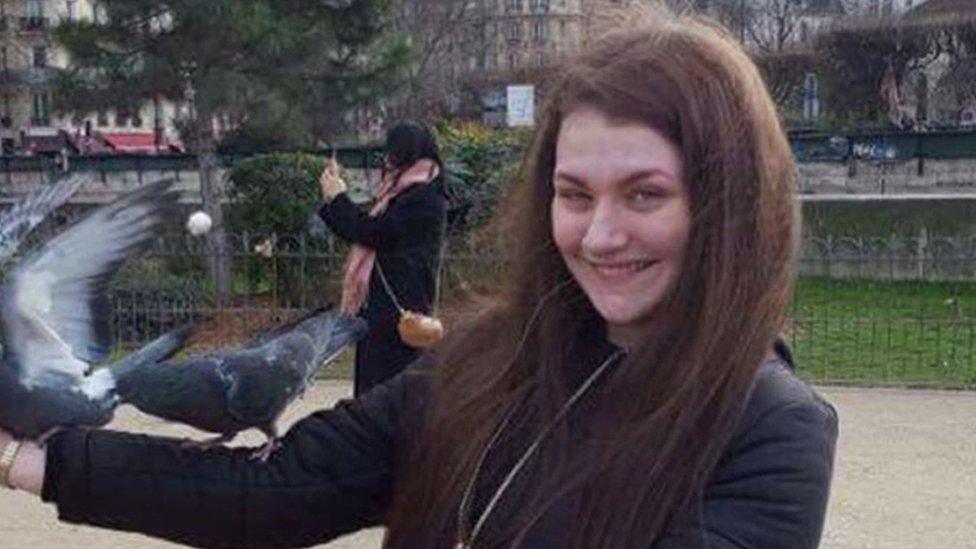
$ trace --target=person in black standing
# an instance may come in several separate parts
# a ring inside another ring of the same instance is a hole
[[[320,179],[324,203],[319,215],[335,234],[352,244],[346,266],[341,307],[343,311],[352,314],[362,312],[370,327],[370,333],[357,344],[355,364],[355,394],[359,395],[394,376],[418,357],[420,351],[404,343],[396,330],[400,308],[426,314],[431,312],[435,301],[437,273],[446,218],[447,200],[443,178],[443,167],[436,142],[430,131],[419,123],[408,121],[395,124],[387,131],[382,179],[374,203],[368,212],[360,210],[349,198],[337,162],[330,160]]]

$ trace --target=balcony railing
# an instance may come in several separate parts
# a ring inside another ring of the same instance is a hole
[[[19,22],[21,31],[41,31],[49,28],[49,18],[42,16],[25,16],[20,18]]]

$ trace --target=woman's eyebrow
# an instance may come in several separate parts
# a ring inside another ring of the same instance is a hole
[[[675,180],[674,175],[665,170],[657,168],[643,168],[630,173],[621,180],[625,184],[629,184],[643,179],[657,177],[663,177],[669,180]],[[583,179],[571,173],[564,170],[556,170],[553,180],[561,180],[576,185],[585,187],[586,183]]]
[[[585,187],[586,185],[584,181],[580,178],[568,172],[561,170],[557,170],[554,175],[553,180],[555,181],[559,180],[563,181],[579,186]]]

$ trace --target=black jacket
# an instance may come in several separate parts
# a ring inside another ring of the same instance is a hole
[[[393,482],[409,438],[416,435],[427,388],[425,368],[413,367],[354,401],[343,401],[333,409],[318,412],[297,423],[287,434],[280,449],[265,466],[250,460],[247,449],[190,450],[173,440],[98,430],[67,430],[55,435],[48,444],[43,500],[56,503],[61,520],[140,532],[202,547],[286,547],[312,545],[358,529],[381,524],[390,501]],[[739,429],[705,489],[703,497],[657,547],[796,549],[816,547],[820,538],[829,491],[837,429],[836,411],[794,376],[783,358],[771,354],[760,370]],[[526,547],[558,547],[565,528],[558,505],[529,537]]]
[[[431,311],[434,298],[435,280],[446,216],[446,198],[444,194],[442,177],[438,176],[428,184],[412,186],[391,200],[385,212],[376,217],[371,217],[352,202],[346,193],[340,194],[320,209],[320,216],[330,229],[343,240],[364,245],[376,251],[376,260],[382,267],[397,299],[403,308],[424,313]],[[375,268],[370,279],[369,292],[364,312],[368,321],[396,318],[396,309],[383,287]]]
[[[364,245],[375,250],[377,265],[381,267],[400,306],[415,312],[429,313],[434,305],[437,272],[446,216],[446,201],[442,176],[427,184],[413,186],[394,198],[383,213],[376,217],[371,217],[354,205],[344,192],[321,208],[320,216],[337,235],[347,241]],[[419,356],[419,351],[401,342],[396,328],[398,311],[382,283],[378,269],[374,268],[370,278],[368,296],[362,313],[370,328],[368,335],[357,344],[355,372],[355,394],[361,394],[398,374]]]

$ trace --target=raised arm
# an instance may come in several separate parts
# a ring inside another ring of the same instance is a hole
[[[319,213],[324,222],[339,236],[345,240],[364,245],[378,251],[387,250],[394,247],[398,240],[433,230],[438,230],[445,214],[445,207],[443,201],[438,199],[429,189],[419,186],[407,191],[393,202],[387,211],[375,217],[371,217],[354,205],[346,193],[341,193],[321,208]]]

